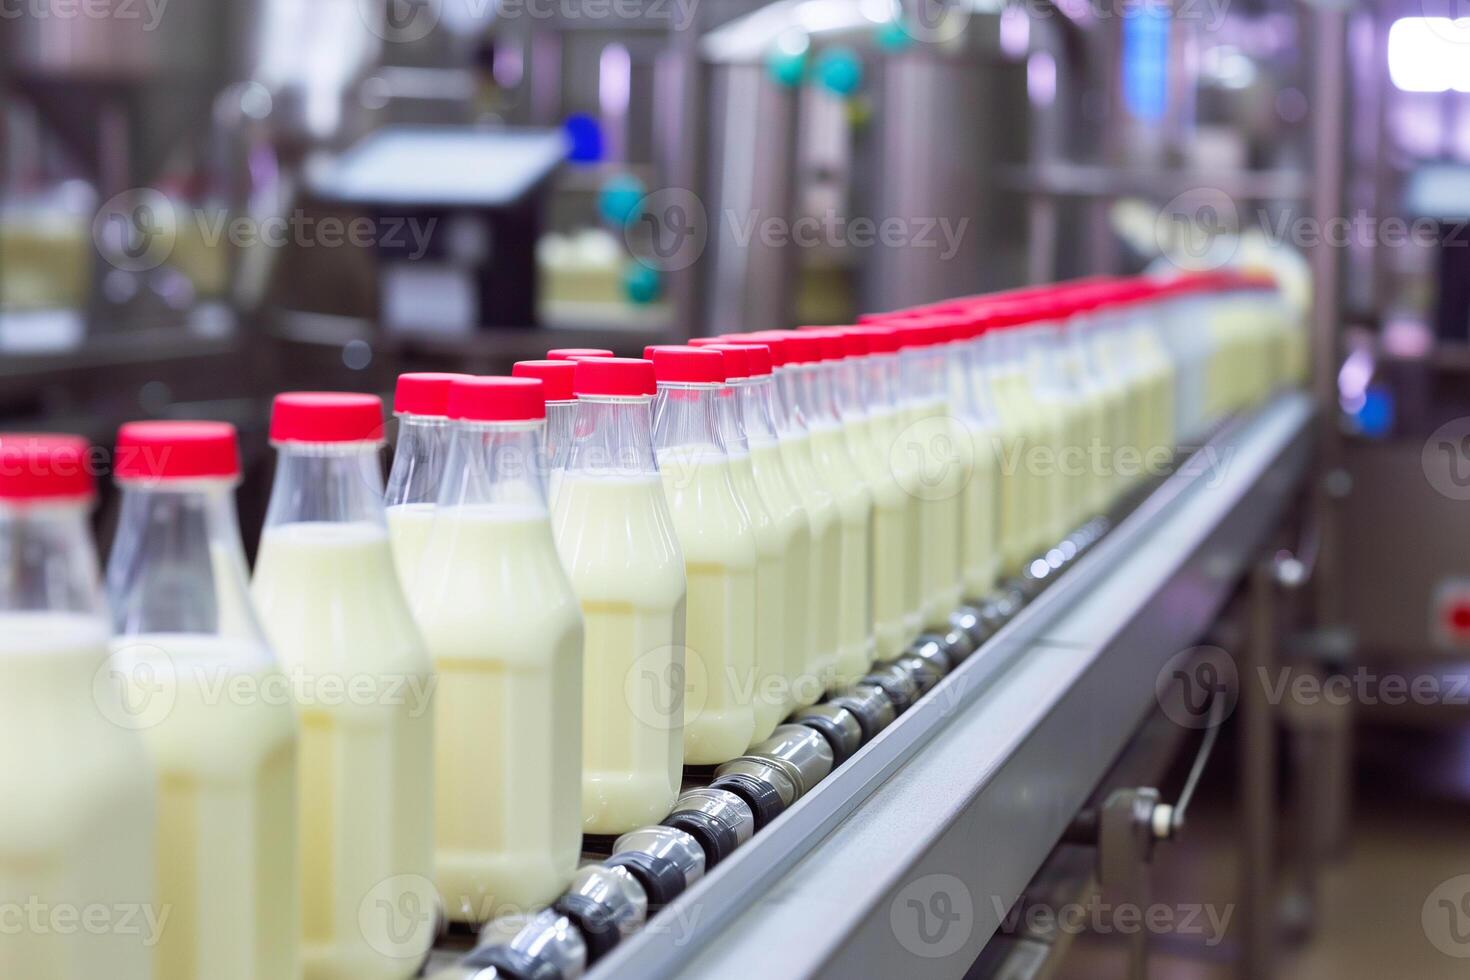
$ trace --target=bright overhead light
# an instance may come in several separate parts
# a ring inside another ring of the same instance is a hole
[[[1442,17],[1406,17],[1395,21],[1390,28],[1388,38],[1388,55],[1390,75],[1394,85],[1402,91],[1419,93],[1470,92],[1470,17],[1457,19]]]

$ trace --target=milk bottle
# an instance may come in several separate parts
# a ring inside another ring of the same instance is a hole
[[[299,805],[302,847],[303,941],[307,977],[412,977],[432,940],[432,895],[425,881],[433,868],[433,670],[394,566],[385,520],[379,453],[382,442],[382,404],[374,395],[289,392],[275,398],[269,436],[279,455],[252,590],[266,632],[291,677],[302,730]],[[423,910],[416,930],[403,937],[401,914],[366,915],[362,909]]]
[[[558,551],[581,607],[584,622],[583,743],[583,833],[618,834],[665,818],[681,788],[683,759],[685,609],[686,591],[684,564],[653,451],[651,402],[655,387],[653,363],[639,359],[601,358],[577,361],[574,385],[579,402],[576,437],[555,503],[553,526]]]
[[[717,351],[671,346],[647,350],[656,368],[658,392],[654,405],[654,441],[658,464],[685,567],[687,585],[686,642],[685,763],[716,766],[741,754],[751,743],[755,722],[750,691],[755,682],[756,579],[758,552],[752,521],[735,488],[730,460],[716,429],[716,405],[724,389],[724,359]]]
[[[871,551],[872,497],[865,479],[850,451],[849,435],[837,410],[833,373],[846,355],[846,345],[841,335],[832,331],[804,330],[797,333],[799,343],[815,343],[812,351],[796,369],[802,409],[809,428],[814,467],[837,503],[841,530],[842,552],[837,625],[838,633],[836,672],[830,686],[848,686],[869,672],[873,658],[871,595]]]
[[[446,403],[449,385],[469,375],[447,373],[411,373],[400,376],[396,384],[394,410],[399,422],[397,443],[385,499],[389,532],[396,566],[405,588],[419,568],[441,480],[447,445]]]
[[[540,474],[545,388],[538,378],[476,378],[456,382],[448,396],[451,436],[444,480],[423,567],[411,592],[412,603],[437,672],[435,744],[436,885],[454,922],[483,922],[504,906],[528,908],[550,902],[566,887],[575,871],[581,847],[583,630],[580,609],[556,550]]]
[[[743,339],[767,345],[772,354],[775,389],[771,402],[782,458],[800,496],[810,522],[812,546],[811,578],[808,593],[810,600],[810,640],[806,645],[807,661],[796,689],[801,705],[815,704],[834,679],[838,657],[843,527],[837,501],[814,464],[810,434],[798,393],[802,386],[797,360],[812,353],[809,346],[803,350],[795,336],[785,332],[747,334]],[[819,341],[812,340],[805,343],[819,345]]]
[[[779,666],[771,666],[769,675],[780,679],[783,697],[778,721],[801,705],[815,702],[823,692],[807,670],[814,618],[811,605],[813,552],[811,524],[801,495],[781,453],[775,418],[777,413],[771,347],[753,342],[713,345],[729,359],[732,354],[743,355],[747,377],[726,379],[736,395],[743,431],[749,448],[751,468],[758,492],[769,510],[784,556],[774,577],[758,572],[758,588],[762,594],[780,584],[782,636],[777,646],[780,652]],[[767,662],[758,646],[757,669],[763,670]],[[764,720],[757,702],[757,741]],[[767,602],[758,595],[758,610],[768,609]],[[765,633],[758,625],[758,645]]]
[[[23,911],[32,902],[42,911],[100,905],[115,913],[136,908],[136,932],[115,929],[65,935],[56,930],[8,929],[0,942],[0,977],[54,980],[149,980],[154,974],[156,932],[165,913],[155,890],[155,839],[156,779],[133,719],[150,705],[123,700],[107,655],[108,625],[97,583],[97,564],[86,516],[94,494],[85,440],[69,436],[0,434],[0,676],[0,811],[0,907]]]
[[[907,424],[896,450],[907,454],[915,466],[904,471],[905,491],[920,501],[922,619],[924,627],[942,627],[961,600],[960,522],[963,485],[968,476],[965,458],[969,446],[963,447],[947,402],[947,372],[942,352],[952,336],[952,321],[937,317],[904,321],[901,356]]]
[[[900,440],[908,426],[907,406],[899,353],[903,344],[903,332],[896,323],[869,322],[860,328],[869,333],[872,353],[868,360],[865,383],[872,392],[872,403],[877,409],[874,420],[875,447],[879,463],[904,493],[906,500],[904,519],[900,529],[892,527],[880,536],[875,533],[875,603],[888,601],[882,597],[900,592],[903,612],[903,632],[896,655],[923,630],[923,598],[921,578],[922,533],[921,528],[922,500],[905,489],[915,483],[918,462],[902,449]],[[892,634],[878,638],[879,651],[893,649]],[[897,567],[888,568],[884,556],[892,557]],[[902,545],[894,543],[901,535]]]
[[[717,433],[729,460],[732,486],[742,507],[750,519],[757,551],[754,664],[753,680],[747,687],[754,714],[753,744],[764,741],[791,710],[790,691],[792,680],[785,676],[790,657],[785,646],[790,638],[786,627],[788,578],[787,565],[795,530],[793,522],[779,522],[762,493],[756,477],[749,439],[746,433],[738,386],[748,380],[751,369],[748,346],[722,344],[697,346],[721,354],[727,384],[716,395],[714,409]]]
[[[542,450],[542,467],[547,490],[547,506],[553,506],[575,434],[574,428],[577,404],[573,390],[575,365],[572,361],[533,360],[517,362],[513,367],[512,376],[534,378],[542,380],[545,397],[545,434]]]
[[[980,327],[972,317],[950,370],[949,399],[972,442],[974,469],[963,490],[961,522],[961,562],[965,597],[978,600],[989,594],[999,578],[1000,554],[997,530],[1000,505],[998,476],[994,448],[1000,425],[992,392],[977,363],[981,355],[979,343]]]
[[[872,496],[873,508],[870,530],[869,589],[874,658],[887,660],[900,654],[911,638],[905,621],[910,595],[909,584],[900,580],[905,573],[911,511],[917,507],[917,500],[905,492],[896,475],[889,451],[899,431],[886,368],[877,358],[892,357],[897,344],[891,329],[879,336],[864,327],[839,330],[847,349],[847,356],[832,367],[837,407],[848,435],[850,451]]]
[[[155,977],[177,980],[301,976],[297,797],[298,735],[289,687],[252,610],[232,491],[240,476],[235,431],[229,424],[201,422],[147,422],[125,425],[119,432],[114,471],[122,496],[118,529],[105,575],[113,619],[112,663],[132,703],[149,706],[136,719],[157,771],[159,803],[156,831],[158,900],[173,911],[155,952]]]
[[[1036,477],[1034,469],[1026,463],[1026,456],[1033,444],[1035,423],[1030,404],[1017,390],[1021,384],[1020,369],[1009,329],[1018,316],[1014,310],[997,306],[985,309],[980,319],[983,330],[975,345],[979,379],[975,388],[990,392],[995,409],[996,431],[993,437],[993,457],[999,473],[997,499],[997,546],[1002,574],[1016,574],[1031,557],[1030,546],[1041,496],[1034,487]]]

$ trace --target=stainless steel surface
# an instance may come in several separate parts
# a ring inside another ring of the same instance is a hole
[[[684,791],[677,799],[671,811],[671,815],[684,811],[694,811],[706,815],[734,834],[738,847],[751,839],[755,829],[754,818],[749,805],[733,793],[717,788],[701,787]]]
[[[1220,433],[1213,444],[1232,461],[1220,474],[1182,473],[1170,479],[1053,586],[912,710],[665,912],[680,929],[645,929],[603,962],[594,975],[640,977],[961,976],[1154,701],[1155,677],[1174,653],[1191,645],[1216,612],[1302,480],[1309,450],[1310,401],[1290,394]],[[905,949],[896,917],[906,888],[959,887],[971,901],[962,943],[945,957]]]
[[[796,784],[800,794],[810,793],[832,770],[834,761],[832,749],[821,735],[806,726],[790,724],[779,725],[771,737],[751,748],[746,756],[773,763],[782,769]]]
[[[673,828],[658,826],[651,826],[635,830],[621,836],[615,841],[612,853],[616,855],[629,852],[638,852],[663,860],[672,862],[682,874],[686,888],[696,882],[705,874],[705,855],[696,841],[687,833]]]
[[[726,763],[718,767],[715,774],[717,778],[731,774],[746,775],[764,782],[774,788],[785,806],[789,807],[798,799],[802,792],[800,782],[789,773],[787,768],[771,760],[744,756]]]
[[[894,704],[881,687],[869,684],[858,684],[840,691],[827,702],[848,708],[855,716],[863,727],[865,737],[870,740],[895,721],[896,713]]]
[[[834,738],[838,741],[833,747],[835,762],[839,765],[859,749],[863,740],[863,728],[856,715],[846,706],[829,702],[800,709],[792,717],[797,724],[807,724],[822,733],[830,740]]]
[[[630,935],[642,926],[646,920],[648,911],[648,898],[643,888],[626,868],[591,864],[579,868],[564,895],[589,899],[605,910],[605,923],[614,926],[624,936]]]

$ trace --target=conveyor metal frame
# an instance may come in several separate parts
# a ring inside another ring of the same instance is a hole
[[[697,976],[768,980],[810,976],[959,977],[965,973],[1155,702],[1155,681],[1172,656],[1191,647],[1209,626],[1302,485],[1311,456],[1311,401],[1291,392],[1221,430],[1201,452],[1224,465],[1218,470],[1189,465],[1168,479],[1091,552],[901,719],[591,971],[592,978]],[[960,917],[934,942],[915,941],[912,899]]]

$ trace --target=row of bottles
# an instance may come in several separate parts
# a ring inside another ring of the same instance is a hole
[[[863,700],[852,685],[900,684],[911,643],[1117,500],[1221,419],[1302,378],[1302,335],[1261,280],[1214,274],[1171,281],[1097,280],[958,301],[868,318],[854,327],[755,332],[650,348],[638,359],[590,349],[554,351],[502,378],[408,374],[397,385],[398,447],[386,487],[382,478],[383,406],[374,395],[293,393],[276,397],[270,427],[278,468],[253,578],[245,561],[232,497],[240,468],[234,429],[215,423],[133,423],[120,430],[113,468],[123,502],[102,589],[86,525],[95,459],[72,437],[0,435],[0,657],[7,669],[0,790],[17,802],[0,821],[0,907],[99,908],[139,926],[82,932],[35,927],[0,946],[0,976],[408,978],[422,965],[438,917],[469,924],[551,903],[573,879],[585,834],[615,837],[657,824],[676,810],[685,766],[712,767],[736,795],[785,719],[820,729]]]

